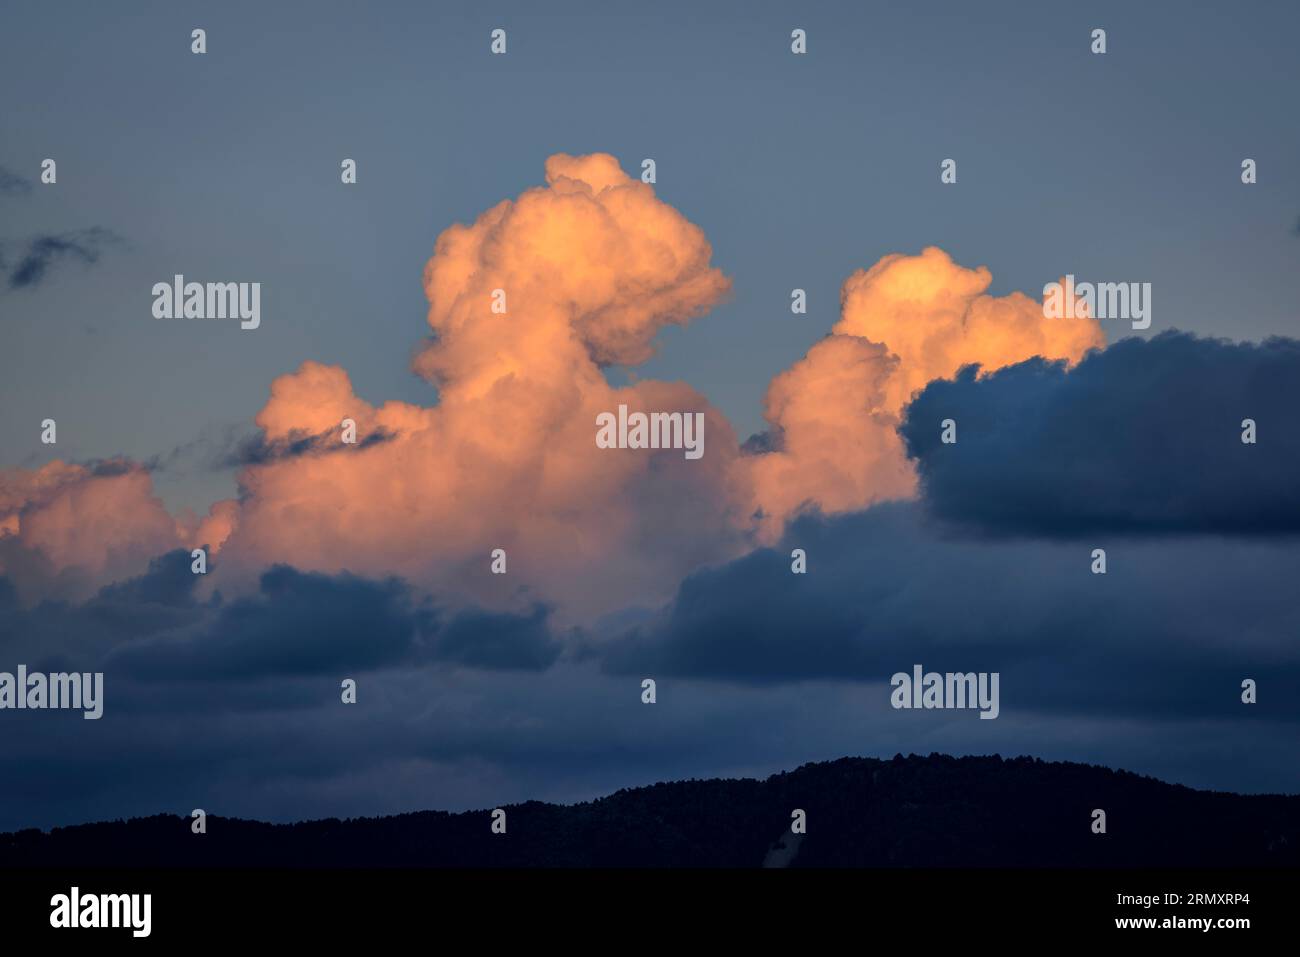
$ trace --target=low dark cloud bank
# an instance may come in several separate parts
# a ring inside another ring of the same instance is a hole
[[[1300,609],[1291,597],[1296,554],[1290,547],[1207,538],[1139,542],[1097,541],[1107,549],[1108,574],[1092,574],[1092,544],[975,540],[949,536],[915,504],[898,504],[839,518],[808,517],[793,525],[781,545],[687,577],[673,602],[654,621],[628,630],[605,654],[605,667],[613,673],[665,674],[758,683],[845,678],[882,682],[917,663],[938,671],[1001,672],[1003,709],[1146,719],[1219,717],[1300,720],[1300,652],[1292,638],[1300,627]],[[1240,703],[1240,681],[1247,676],[1268,684],[1270,702],[1248,707]],[[797,547],[807,552],[808,573],[792,574],[790,552]]]
[[[192,572],[189,552],[179,550],[155,559],[145,575],[106,587],[85,603],[48,602],[23,610],[9,581],[0,577],[0,650],[36,668],[77,659],[76,670],[104,670],[115,677],[142,682],[246,680],[288,675],[330,675],[440,662],[503,670],[538,670],[554,662],[560,646],[549,630],[549,609],[539,605],[525,614],[489,613],[472,608],[450,613],[426,599],[417,599],[406,582],[304,572],[281,564],[262,573],[257,593],[224,602],[218,593],[204,603],[194,597],[200,577]]]
[[[940,518],[986,535],[1077,537],[1100,533],[1151,535],[1209,533],[1256,538],[1300,535],[1300,341],[1276,337],[1260,343],[1235,343],[1170,331],[1148,340],[1129,338],[1090,355],[1069,371],[1061,364],[1034,359],[978,379],[972,366],[952,381],[933,382],[912,401],[901,432],[919,466],[925,503]],[[957,423],[957,443],[941,444],[940,421],[951,418]],[[1242,443],[1242,420],[1256,421],[1257,443]]]

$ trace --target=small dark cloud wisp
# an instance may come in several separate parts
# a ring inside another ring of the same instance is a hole
[[[33,288],[47,281],[55,265],[66,260],[78,260],[87,265],[96,264],[106,248],[121,243],[122,238],[107,228],[97,226],[88,229],[34,237],[20,244],[20,253],[10,269],[6,256],[7,284],[11,290]]]

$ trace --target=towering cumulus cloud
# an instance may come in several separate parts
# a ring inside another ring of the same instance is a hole
[[[644,381],[620,390],[607,385],[602,365],[639,363],[651,355],[653,338],[664,325],[685,323],[727,295],[730,282],[710,263],[711,249],[702,232],[606,155],[556,156],[546,162],[546,185],[494,206],[471,225],[454,225],[441,235],[423,274],[434,341],[415,358],[415,370],[439,387],[440,404],[429,408],[391,402],[376,409],[355,397],[345,371],[310,363],[276,381],[257,421],[271,444],[320,435],[309,452],[250,466],[242,473],[243,501],[222,559],[251,569],[278,560],[312,570],[398,573],[488,601],[521,584],[550,601],[594,609],[669,591],[683,567],[731,553],[744,523],[734,511],[746,497],[731,490],[736,444],[728,422],[685,384]],[[701,461],[685,461],[680,452],[600,450],[595,443],[596,416],[623,404],[634,410],[704,412],[708,452]],[[503,581],[486,574],[493,548],[506,549],[508,573]],[[358,444],[345,447],[336,438],[345,416],[358,424]]]
[[[59,463],[0,475],[0,573],[13,574],[15,563],[44,568],[44,578],[73,576],[83,589],[143,571],[151,556],[206,544],[217,559],[205,585],[231,591],[256,592],[262,571],[279,562],[322,574],[398,575],[446,600],[530,615],[539,602],[554,609],[559,624],[635,605],[658,605],[696,567],[737,557],[760,537],[770,541],[806,506],[831,514],[914,494],[917,479],[897,430],[903,407],[927,383],[976,362],[991,370],[1034,356],[1073,361],[1104,340],[1094,320],[1044,320],[1040,304],[1022,295],[988,296],[989,271],[961,268],[939,249],[887,257],[844,283],[842,317],[829,335],[769,385],[764,409],[773,429],[768,453],[742,456],[728,421],[688,384],[645,380],[613,389],[602,368],[637,365],[651,356],[658,331],[705,313],[730,292],[703,232],[604,154],[576,157],[560,154],[546,161],[546,183],[441,233],[423,276],[433,337],[414,359],[414,369],[438,389],[438,404],[368,403],[357,397],[345,369],[309,362],[274,381],[256,423],[263,434],[239,475],[240,497],[215,504],[204,519],[173,520],[152,495],[148,473],[125,464],[98,471]],[[625,405],[630,412],[702,413],[705,454],[688,460],[679,450],[600,448],[595,440],[597,417]],[[494,549],[506,550],[506,576],[488,574]],[[343,421],[355,422],[356,442],[344,441]]]
[[[808,505],[829,513],[859,509],[883,499],[909,497],[915,493],[916,475],[896,430],[903,407],[929,381],[953,376],[963,365],[978,363],[987,372],[1036,356],[1076,362],[1091,348],[1104,346],[1104,335],[1095,319],[1045,320],[1041,304],[1017,292],[1001,298],[985,294],[992,278],[987,268],[963,269],[939,248],[929,247],[917,256],[891,255],[849,277],[841,288],[842,316],[830,335],[813,347],[804,358],[774,379],[766,396],[765,415],[772,426],[774,451],[750,458],[756,506],[762,512],[765,537],[778,536],[786,519]]]

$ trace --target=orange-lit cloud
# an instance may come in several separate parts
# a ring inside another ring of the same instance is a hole
[[[884,343],[901,361],[886,387],[886,405],[896,412],[924,385],[934,379],[952,377],[961,366],[977,362],[987,372],[1037,356],[1076,362],[1090,349],[1104,346],[1105,338],[1099,323],[1093,319],[1045,320],[1041,301],[1015,291],[1002,298],[985,294],[992,278],[987,268],[968,269],[955,264],[946,252],[930,246],[917,256],[887,255],[868,270],[858,270],[845,281],[841,291],[842,317],[832,331]]]
[[[113,462],[96,469],[55,461],[35,470],[14,469],[0,472],[0,573],[15,579],[21,591],[39,592],[77,599],[102,585],[143,571],[151,558],[179,546],[185,534],[154,494],[148,472],[128,462]]]
[[[431,587],[467,593],[483,601],[539,597],[596,611],[670,592],[685,567],[730,555],[743,532],[746,495],[734,489],[736,441],[728,422],[686,384],[643,381],[622,389],[610,388],[600,366],[638,363],[651,356],[653,336],[666,325],[685,323],[724,298],[730,282],[710,264],[711,250],[701,230],[655,196],[651,187],[626,176],[611,156],[555,156],[546,163],[547,185],[495,206],[470,225],[454,225],[441,235],[423,274],[434,341],[414,359],[415,369],[440,388],[434,408],[391,402],[375,409],[355,396],[345,370],[309,363],[273,382],[270,400],[256,418],[268,441],[337,433],[344,417],[356,420],[359,443],[247,467],[241,475],[242,501],[222,549],[223,562],[251,569],[276,560],[313,570],[400,573]],[[595,417],[623,404],[637,410],[705,413],[705,459],[687,463],[681,453],[597,449]],[[491,551],[507,550],[507,576],[488,575]],[[495,290],[504,291],[505,315],[492,311]],[[367,445],[368,434],[388,437]]]
[[[763,512],[763,538],[772,539],[791,515],[811,505],[825,512],[857,510],[881,500],[915,495],[916,478],[895,427],[912,395],[934,379],[952,377],[964,364],[979,363],[985,373],[1036,356],[1077,362],[1089,348],[1104,346],[1104,334],[1095,319],[1044,320],[1042,304],[1016,291],[1002,298],[986,294],[992,278],[987,268],[969,269],[959,266],[942,250],[931,246],[917,256],[891,255],[847,278],[841,290],[842,314],[831,335],[810,349],[807,355],[773,380],[766,397],[764,414],[779,438],[779,450],[747,460],[754,479],[754,503]]]
[[[440,596],[500,605],[551,602],[572,620],[667,598],[685,574],[771,538],[804,507],[839,513],[915,493],[916,478],[895,428],[909,397],[928,382],[976,361],[989,370],[1037,355],[1074,361],[1104,340],[1094,320],[1044,321],[1040,304],[1022,295],[988,296],[989,271],[959,267],[941,249],[888,257],[844,282],[841,318],[829,335],[769,384],[763,409],[778,439],[776,452],[741,457],[730,423],[687,383],[642,380],[614,389],[601,370],[609,364],[635,366],[650,357],[657,332],[707,312],[730,292],[702,232],[606,155],[560,156],[546,162],[546,183],[441,233],[423,276],[433,337],[412,363],[438,390],[438,404],[367,403],[356,395],[345,369],[309,362],[271,382],[269,399],[255,418],[268,447],[281,450],[241,469],[239,498],[216,503],[204,518],[167,516],[141,468],[122,467],[104,475],[61,463],[0,474],[0,572],[15,548],[89,584],[143,571],[150,557],[172,548],[208,545],[216,560],[206,585],[237,588],[275,561],[317,571],[401,576]],[[677,450],[600,449],[595,442],[597,416],[621,405],[633,411],[700,412],[705,416],[704,458],[689,461]],[[492,550],[507,550],[507,575],[489,574]],[[357,444],[342,442],[343,420],[355,421]]]

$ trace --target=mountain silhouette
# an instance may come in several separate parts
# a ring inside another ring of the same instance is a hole
[[[205,834],[192,834],[190,818],[166,815],[0,835],[0,867],[742,867],[1293,867],[1300,863],[1300,796],[1250,795],[1202,791],[1104,767],[1027,758],[930,756],[850,758],[808,765],[764,779],[687,780],[625,790],[573,806],[534,802],[506,806],[506,833],[493,833],[491,810],[456,813],[429,811],[384,817],[272,824],[209,815]],[[806,834],[791,833],[792,813],[798,808],[806,814]],[[1094,809],[1106,811],[1106,833],[1093,833]]]

